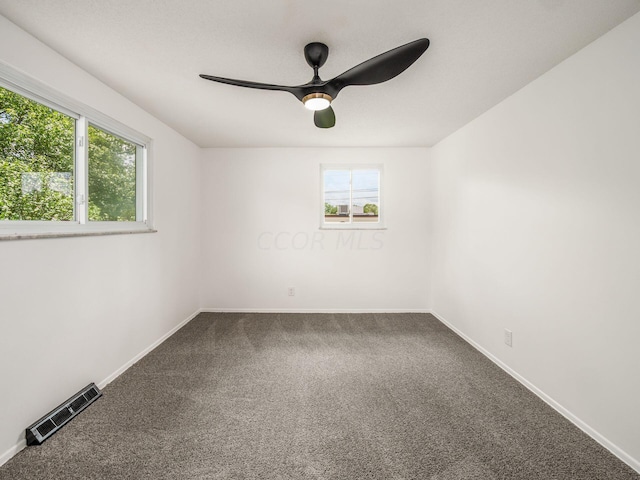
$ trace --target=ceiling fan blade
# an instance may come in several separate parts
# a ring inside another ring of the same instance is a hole
[[[330,128],[334,126],[336,122],[335,114],[331,106],[327,108],[322,110],[318,110],[314,112],[314,122],[317,127],[322,128]]]
[[[267,84],[249,81],[239,80],[220,77],[203,74],[198,75],[204,79],[226,84],[231,85],[257,89],[281,91],[285,91],[291,93],[301,101],[305,94],[301,91],[301,87],[296,87]]]
[[[326,83],[327,87],[331,90],[335,92],[334,98],[341,89],[347,86],[354,85],[369,85],[381,83],[389,80],[400,74],[415,62],[429,47],[430,42],[427,38],[422,38],[388,51],[370,59],[345,72]]]

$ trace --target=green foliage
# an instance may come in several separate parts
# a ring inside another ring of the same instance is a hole
[[[66,188],[61,191],[55,190],[57,179],[54,172],[34,172],[30,169],[31,165],[26,162],[13,162],[0,158],[0,220],[72,220],[74,211],[73,196],[66,192]],[[34,189],[23,194],[23,184],[27,187],[39,184],[40,190]]]
[[[334,206],[328,203],[325,203],[325,215],[335,215],[338,213],[338,209],[337,206]]]
[[[74,119],[15,93],[0,87],[0,220],[74,220],[74,158],[75,124]],[[89,126],[88,154],[89,158],[89,219],[105,221],[136,221],[136,145],[126,141],[93,126]]]
[[[364,214],[369,214],[378,215],[378,206],[374,204],[368,203],[364,205],[363,210]]]
[[[136,221],[136,169],[135,160],[136,146],[90,125],[88,129],[89,139],[89,219],[95,221]]]
[[[74,139],[75,121],[69,117],[0,87],[0,220],[73,220],[73,177]]]

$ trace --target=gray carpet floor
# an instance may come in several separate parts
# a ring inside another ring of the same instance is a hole
[[[541,401],[430,315],[420,314],[201,314],[104,389],[104,396],[40,446],[28,447],[0,468],[0,479],[426,479],[435,480],[472,479],[640,479],[640,476]]]

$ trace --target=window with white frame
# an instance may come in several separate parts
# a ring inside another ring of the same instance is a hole
[[[383,215],[381,197],[382,165],[359,165],[353,166],[321,165],[321,192],[322,196],[321,209],[321,227],[328,228],[382,228]]]
[[[147,155],[149,139],[99,112],[63,97],[34,81],[0,65],[0,236],[46,233],[75,233],[150,230],[147,194],[148,190]]]

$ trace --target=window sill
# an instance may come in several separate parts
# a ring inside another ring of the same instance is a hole
[[[145,228],[145,229],[118,230],[104,231],[75,231],[43,232],[39,233],[33,232],[16,233],[6,234],[0,233],[0,241],[17,240],[49,239],[53,238],[76,237],[99,236],[129,234],[152,233],[156,233],[158,230]]]
[[[339,226],[326,226],[324,225],[319,227],[320,230],[369,230],[380,231],[387,230],[387,227],[381,226],[355,226],[351,225]]]

